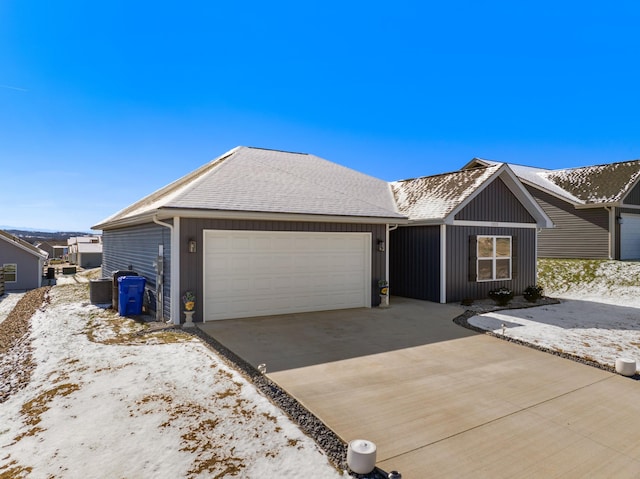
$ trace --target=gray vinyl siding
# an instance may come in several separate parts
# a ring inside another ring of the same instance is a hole
[[[386,259],[385,252],[377,252],[377,244],[379,240],[385,241],[386,231],[386,225],[374,224],[328,223],[276,221],[257,221],[214,219],[202,219],[182,218],[180,225],[181,271],[180,276],[181,296],[187,291],[194,291],[197,298],[202,298],[204,293],[203,249],[202,245],[203,237],[203,230],[243,230],[266,231],[298,231],[321,232],[370,232],[372,244],[371,286],[372,290],[372,306],[376,306],[380,303],[377,285],[378,280],[385,278]],[[202,321],[202,307],[203,301],[196,301],[195,321]],[[196,239],[198,248],[196,253],[187,253],[189,239]]]
[[[528,189],[553,222],[555,228],[543,229],[539,235],[538,242],[538,256],[542,258],[568,258],[605,259],[609,258],[609,212],[603,208],[576,209],[573,205],[532,187],[527,186]]]
[[[440,298],[440,226],[422,226],[400,227],[390,232],[389,250],[390,264],[390,292],[394,295],[411,298],[438,302]]]
[[[111,230],[104,230],[103,235],[103,247],[102,270],[103,277],[112,277],[114,271],[131,269],[146,278],[147,289],[152,296],[150,306],[154,310],[155,304],[156,272],[155,268],[158,252],[158,245],[164,245],[164,285],[163,292],[164,300],[163,315],[166,319],[170,318],[171,256],[171,236],[169,228],[152,223],[143,225]]]
[[[535,223],[536,221],[522,204],[509,189],[499,177],[483,190],[467,205],[459,212],[455,216],[456,220],[486,221],[495,222],[524,223]]]
[[[5,292],[31,290],[39,287],[41,283],[42,272],[39,258],[19,247],[13,245],[3,240],[0,240],[0,268],[4,264],[17,264],[17,282],[5,282]]]
[[[526,287],[536,283],[536,228],[506,228],[484,227],[447,226],[446,233],[447,261],[447,275],[446,279],[447,297],[447,302],[455,302],[464,299],[480,299],[487,298],[490,290],[503,286],[512,289],[516,295],[520,295]],[[516,242],[515,252],[517,265],[515,265],[516,275],[512,280],[481,282],[471,281],[469,276],[470,266],[470,237],[474,235],[504,235],[514,237]]]

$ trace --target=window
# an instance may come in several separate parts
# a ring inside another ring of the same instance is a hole
[[[3,264],[4,274],[4,281],[7,282],[17,282],[17,264]]]
[[[512,279],[512,236],[477,236],[477,282],[485,281],[508,280]]]

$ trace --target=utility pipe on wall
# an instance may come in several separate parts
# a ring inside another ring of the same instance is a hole
[[[179,217],[173,217],[173,224],[163,222],[157,219],[157,215],[153,215],[153,222],[161,226],[169,228],[170,232],[171,253],[170,268],[171,275],[170,290],[170,321],[179,326],[181,321],[179,304],[180,300],[179,287],[180,283],[179,279],[180,263],[180,250],[179,246],[180,224]]]

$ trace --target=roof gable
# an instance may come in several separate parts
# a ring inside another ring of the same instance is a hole
[[[541,173],[542,177],[564,190],[584,204],[611,203],[622,201],[638,180],[640,176],[640,159],[624,162],[560,170],[554,170]]]
[[[48,257],[48,253],[25,241],[7,232],[0,230],[0,240],[12,245],[25,251],[41,259],[45,259]]]
[[[632,160],[630,161],[583,167],[552,170],[513,164],[508,165],[522,181],[562,199],[576,205],[598,205],[622,202],[640,180],[640,160]],[[490,160],[475,158],[462,168],[473,168],[479,165],[486,165],[499,164]]]
[[[499,170],[499,164],[487,167],[480,167],[443,174],[399,181],[390,183],[400,212],[408,216],[410,220],[433,220],[444,219],[460,206],[463,201],[468,198],[489,178]]]
[[[521,218],[529,222],[531,218],[540,227],[552,227],[552,222],[507,165],[494,162],[485,166],[476,163],[471,168],[444,174],[394,182],[391,184],[400,212],[408,216],[410,221],[416,222],[453,224],[456,219],[456,215],[462,211],[490,185],[499,178],[510,193],[511,198],[515,197],[525,210],[526,214],[520,208]]]
[[[97,228],[112,222],[169,209],[280,213],[391,218],[404,219],[397,211],[388,183],[384,181],[336,164],[313,155],[245,147],[237,147],[184,177],[146,197],[102,222]]]

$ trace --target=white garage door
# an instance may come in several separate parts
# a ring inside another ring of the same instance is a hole
[[[621,245],[620,258],[624,260],[635,259],[640,259],[640,215],[621,214],[622,222],[620,226],[621,235],[620,242]]]
[[[225,319],[360,307],[370,307],[371,303],[371,233],[264,232],[260,231],[231,231],[212,230],[204,232],[204,320]]]

